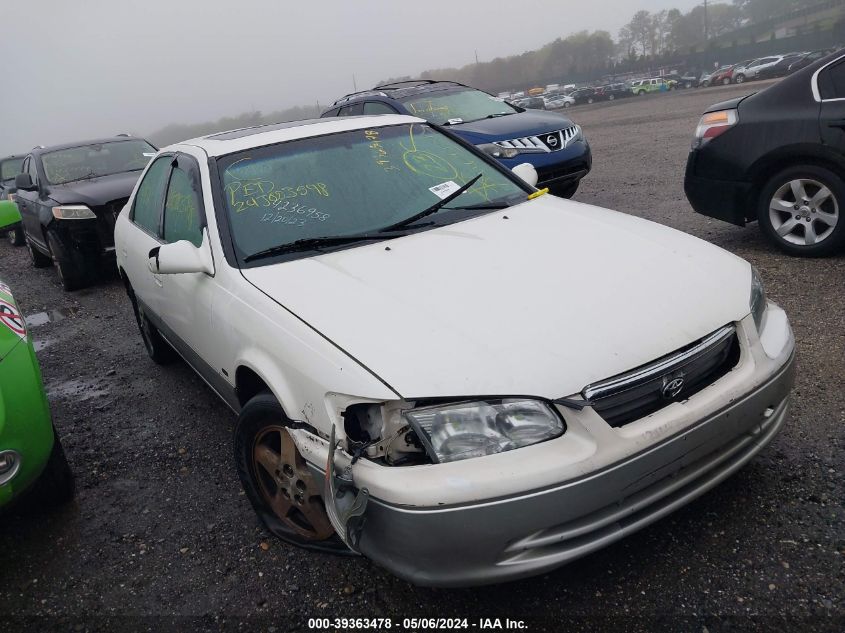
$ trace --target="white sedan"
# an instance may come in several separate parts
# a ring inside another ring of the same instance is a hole
[[[235,462],[247,496],[269,530],[289,542],[319,549],[352,549],[416,584],[440,586],[480,585],[540,574],[611,543],[682,506],[732,474],[772,440],[784,423],[792,383],[794,339],[784,311],[767,301],[759,278],[748,263],[699,239],[639,218],[554,197],[534,188],[536,173],[529,164],[517,167],[518,176],[446,132],[410,116],[378,116],[310,121],[244,129],[200,138],[162,149],[147,168],[116,224],[117,259],[148,353],[157,363],[172,361],[177,351],[238,416],[234,440]]]

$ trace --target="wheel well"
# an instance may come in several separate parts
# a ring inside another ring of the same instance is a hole
[[[836,173],[845,173],[845,164],[833,158],[811,153],[804,153],[800,151],[796,154],[794,150],[790,150],[789,154],[780,153],[775,156],[763,158],[751,168],[752,184],[747,207],[749,211],[746,214],[748,220],[756,219],[758,200],[762,189],[773,175],[787,168],[805,165],[811,165],[828,169]]]
[[[253,397],[263,391],[269,391],[269,387],[259,375],[247,367],[240,366],[236,371],[235,378],[237,395],[240,405],[243,406]]]

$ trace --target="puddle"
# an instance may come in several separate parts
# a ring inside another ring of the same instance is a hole
[[[30,328],[35,328],[51,322],[57,322],[74,315],[80,311],[80,307],[73,307],[55,309],[48,312],[46,311],[33,314],[25,317],[26,325]]]
[[[67,397],[83,401],[101,397],[108,395],[109,391],[106,389],[100,388],[97,382],[93,380],[69,380],[61,383],[50,385],[47,391],[49,397]]]

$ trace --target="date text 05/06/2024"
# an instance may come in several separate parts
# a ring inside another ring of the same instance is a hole
[[[523,620],[504,618],[480,618],[476,619],[460,618],[404,618],[400,621],[389,618],[309,618],[308,623],[308,629],[319,631],[372,630],[379,631],[386,630],[408,631],[429,630],[527,630],[529,625]]]

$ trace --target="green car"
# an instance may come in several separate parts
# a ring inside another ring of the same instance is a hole
[[[7,508],[9,504],[24,495],[28,497],[27,501],[40,505],[61,503],[73,495],[73,478],[61,445],[53,427],[39,367],[32,343],[28,336],[24,320],[8,286],[0,281],[0,510]],[[22,220],[15,204],[6,200],[0,202],[0,232]]]

